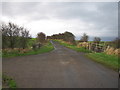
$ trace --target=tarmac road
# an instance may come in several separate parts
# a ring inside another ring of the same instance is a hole
[[[21,88],[118,88],[118,73],[103,66],[97,63],[92,61],[86,57],[85,58],[84,53],[79,53],[70,49],[66,48],[65,47],[60,45],[56,42],[52,42],[55,48],[56,49],[48,53],[36,55],[24,56],[20,57],[10,58],[3,59],[3,72],[12,77],[14,78],[16,82],[18,87]]]

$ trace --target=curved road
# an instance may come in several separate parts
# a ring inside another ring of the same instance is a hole
[[[117,88],[118,86],[118,73],[109,69],[106,68],[101,65],[90,60],[84,56],[84,53],[79,53],[70,49],[64,47],[55,42],[53,42],[53,44],[55,48],[56,49],[48,53],[43,54],[26,56],[11,58],[3,59],[3,72],[12,77],[15,79],[17,84],[19,88]]]

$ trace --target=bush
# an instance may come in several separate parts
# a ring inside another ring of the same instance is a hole
[[[13,48],[11,49],[16,48],[23,48],[23,49],[27,47],[27,43],[29,38],[30,38],[29,31],[28,31],[23,27],[21,27],[13,23],[9,22],[8,24],[2,24],[2,28],[0,28],[0,31],[2,31],[2,47],[3,49],[8,48]]]
[[[5,75],[3,75],[2,80],[3,84],[4,84],[10,88],[17,88],[16,82],[10,77]]]

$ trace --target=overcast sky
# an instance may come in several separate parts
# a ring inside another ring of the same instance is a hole
[[[101,39],[104,40],[111,40],[118,36],[118,3],[116,2],[72,2],[28,2],[2,2],[2,21],[7,22],[11,21],[12,22],[25,27],[29,30],[30,30],[30,34],[35,38],[38,32],[43,32],[47,35],[57,34],[58,33],[62,33],[66,31],[72,32],[76,37],[76,39],[80,39],[81,35],[84,33],[86,33],[91,37],[90,40],[95,36],[103,38]]]

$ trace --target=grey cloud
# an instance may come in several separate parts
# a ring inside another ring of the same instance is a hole
[[[32,15],[32,11],[33,13],[35,6],[36,8],[37,3],[25,2],[4,2],[2,3],[3,15],[11,15],[9,16],[16,15],[23,15],[30,14],[30,11]]]
[[[90,2],[55,2],[46,3],[32,2],[21,2],[23,3],[18,2],[14,3],[15,2],[7,3],[9,2],[4,2],[2,6],[3,6],[2,11],[3,11],[3,15],[11,17],[18,16],[18,17],[22,16],[29,17],[30,22],[31,21],[34,21],[43,19],[47,19],[49,20],[51,18],[67,20],[77,19],[78,20],[82,20],[82,22],[93,23],[95,25],[94,30],[90,30],[90,31],[99,30],[99,32],[105,32],[107,37],[107,35],[108,35],[112,37],[113,33],[115,36],[117,33],[118,26],[117,19],[118,21],[117,13],[118,9],[117,2]],[[79,24],[78,25],[79,27]]]
[[[117,5],[117,3],[107,3],[103,2],[105,3],[93,3],[95,4],[91,3],[74,3],[72,7],[70,6],[72,5],[67,5],[66,8],[62,8],[61,10],[62,11],[57,13],[58,15],[58,17],[66,19],[72,19],[70,18],[76,19],[74,18],[78,19],[82,19],[83,21],[96,24],[97,28],[101,29],[105,27],[111,29],[113,29],[113,27],[116,31],[117,27],[117,8],[118,10]],[[90,8],[90,6],[94,6],[96,9],[96,11],[90,11],[85,8],[89,6]]]

